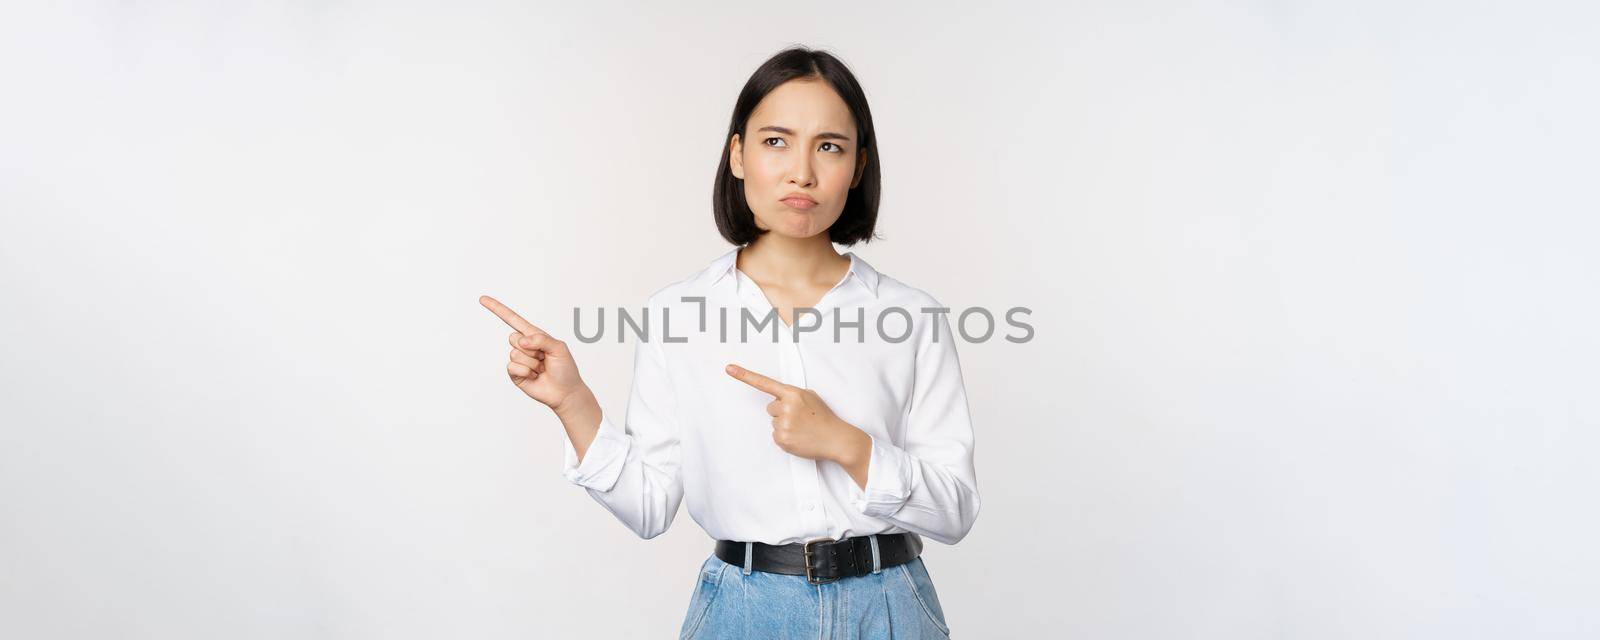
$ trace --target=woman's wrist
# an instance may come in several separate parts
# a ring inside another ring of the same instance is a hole
[[[842,436],[839,444],[831,457],[836,462],[843,466],[850,467],[866,461],[870,456],[872,440],[870,436],[856,426],[840,421]]]
[[[597,399],[591,390],[586,385],[570,394],[559,403],[550,407],[560,420],[567,426],[597,427],[600,420],[600,409]]]
[[[832,459],[849,473],[859,486],[865,487],[869,468],[872,448],[872,437],[858,427],[842,422],[844,435],[841,442]]]
[[[594,394],[585,386],[562,400],[559,404],[550,407],[561,421],[580,463],[584,458],[588,449],[598,434],[601,418],[601,411]]]

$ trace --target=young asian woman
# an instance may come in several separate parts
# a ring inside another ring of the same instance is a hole
[[[873,240],[880,192],[879,150],[865,93],[848,67],[828,52],[793,46],[772,56],[753,73],[737,98],[714,184],[713,212],[717,230],[734,248],[649,296],[625,421],[606,415],[580,375],[570,346],[487,295],[479,301],[513,327],[508,375],[518,388],[556,413],[566,432],[563,474],[643,539],[655,537],[671,526],[681,501],[715,543],[700,567],[680,631],[681,638],[949,638],[950,629],[921,552],[923,537],[954,545],[967,535],[979,514],[972,421],[946,308],[931,295],[876,269],[857,254],[834,249]]]

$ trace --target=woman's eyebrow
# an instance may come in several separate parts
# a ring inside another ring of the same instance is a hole
[[[835,139],[848,141],[852,140],[849,136],[834,132],[824,131],[817,134],[814,138],[821,139]],[[791,130],[779,126],[769,125],[760,128],[756,131],[772,131],[792,136],[796,134]]]

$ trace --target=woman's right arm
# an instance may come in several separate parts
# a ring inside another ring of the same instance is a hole
[[[484,295],[479,301],[517,331],[510,336],[512,349],[507,369],[513,383],[526,394],[550,408],[561,421],[566,432],[563,474],[569,481],[582,487],[599,503],[643,539],[653,538],[668,530],[684,494],[679,473],[679,445],[673,396],[659,341],[652,337],[636,345],[633,386],[625,422],[619,426],[603,413],[594,394],[582,380],[568,346],[527,321],[494,299]]]

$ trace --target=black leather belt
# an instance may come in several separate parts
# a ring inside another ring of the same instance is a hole
[[[867,575],[874,570],[871,536],[858,536],[842,540],[826,538],[783,545],[770,545],[759,542],[749,542],[753,555],[751,570],[791,575],[805,575],[810,584],[824,584],[844,578]],[[907,532],[892,534],[878,534],[879,568],[885,569],[909,562],[918,557],[923,546],[919,536]],[[746,542],[717,540],[714,552],[719,559],[731,565],[744,567]]]

